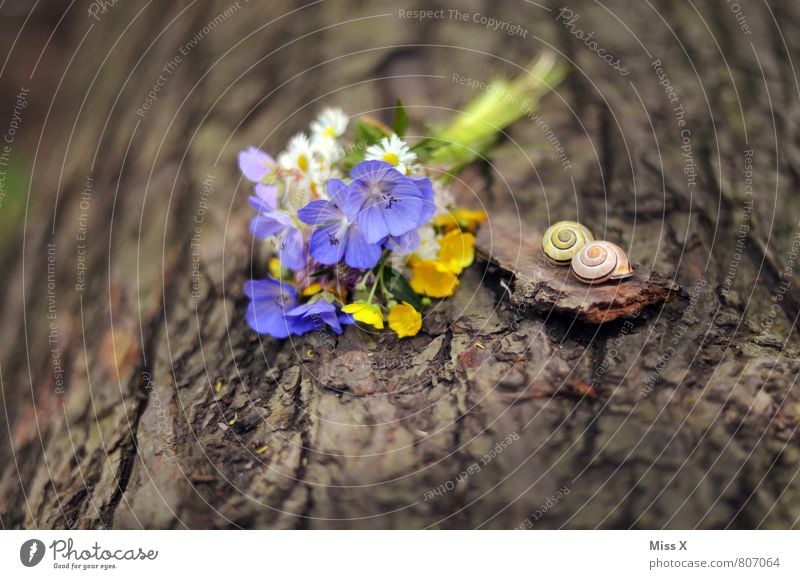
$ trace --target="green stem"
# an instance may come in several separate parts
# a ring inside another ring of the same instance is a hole
[[[376,274],[376,279],[374,283],[368,298],[367,300],[367,304],[371,304],[378,285],[381,281],[383,277],[383,272],[385,264],[385,260],[382,260],[380,264],[379,268]]]
[[[541,98],[556,87],[564,78],[569,68],[553,52],[545,51],[522,73],[512,80],[498,79],[494,81],[456,116],[448,126],[436,132],[429,145],[430,159],[434,162],[447,166],[456,172],[486,152],[504,129],[521,118],[533,115]]]

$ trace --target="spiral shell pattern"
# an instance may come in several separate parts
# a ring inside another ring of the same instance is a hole
[[[592,233],[588,228],[578,222],[568,221],[562,221],[554,224],[547,229],[542,239],[542,248],[546,260],[555,265],[564,266],[569,265],[574,256],[585,244],[594,240]]]
[[[625,253],[619,246],[607,241],[594,241],[585,245],[573,256],[571,264],[573,273],[581,282],[589,284],[598,284],[613,279],[622,279],[632,275],[633,270]]]

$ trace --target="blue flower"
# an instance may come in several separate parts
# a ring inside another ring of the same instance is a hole
[[[359,196],[355,195],[351,187],[336,179],[330,179],[327,189],[330,201],[320,200],[312,201],[298,212],[298,218],[305,223],[316,226],[309,241],[309,250],[312,257],[324,265],[330,265],[338,263],[343,259],[348,266],[358,269],[369,269],[375,266],[381,257],[381,244],[368,242],[357,219],[360,214],[362,202]]]
[[[337,311],[337,307],[323,299],[316,300],[296,307],[287,313],[287,321],[292,332],[297,335],[302,335],[311,331],[317,331],[328,325],[337,335],[342,333],[342,324],[348,325],[354,323],[352,316]]]
[[[303,234],[297,226],[294,220],[286,213],[276,208],[277,204],[276,198],[270,186],[256,185],[256,197],[250,197],[249,202],[259,213],[251,219],[250,230],[256,238],[265,239],[275,236],[278,257],[287,268],[294,270],[302,269],[306,264],[306,250]]]
[[[385,239],[383,243],[384,247],[398,255],[405,255],[411,252],[419,246],[420,242],[420,236],[418,230],[412,230],[398,237],[390,236]]]
[[[256,147],[250,147],[239,153],[238,158],[239,167],[244,176],[250,181],[259,182],[265,177],[273,171],[276,165],[274,160],[270,155]]]
[[[355,205],[360,205],[357,221],[363,231],[368,243],[378,243],[389,235],[400,236],[416,228],[430,220],[434,212],[433,189],[428,178],[412,179],[405,176],[395,169],[390,163],[370,160],[359,163],[351,169],[350,175],[353,180],[349,187]]]
[[[297,303],[296,293],[293,287],[270,277],[264,280],[252,280],[247,282],[244,287],[244,293],[252,300],[247,309],[246,318],[251,327],[258,333],[270,335],[277,338],[285,338],[293,332],[287,319],[287,313],[296,307]]]
[[[275,185],[265,185],[260,183],[255,185],[255,196],[250,196],[248,200],[251,206],[258,212],[267,212],[276,210],[278,205],[277,197],[278,191],[278,187]]]
[[[420,219],[417,228],[430,222],[436,210],[434,199],[434,192],[433,185],[430,179],[426,177],[408,177],[417,187],[419,189],[422,196],[423,206],[420,215]]]

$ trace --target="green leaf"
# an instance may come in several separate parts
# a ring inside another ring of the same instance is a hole
[[[397,98],[395,110],[395,117],[393,125],[393,132],[402,138],[405,134],[409,125],[409,118],[405,109],[400,99]]]
[[[403,301],[407,302],[419,311],[422,311],[423,306],[419,296],[414,292],[409,283],[403,275],[390,267],[384,267],[383,272],[383,280],[385,288],[399,301]]]
[[[374,125],[363,122],[357,122],[355,129],[355,141],[352,147],[346,147],[347,152],[343,161],[345,168],[349,169],[364,159],[368,147],[380,141],[385,135],[381,129]]]
[[[386,135],[377,127],[371,124],[368,124],[364,122],[358,122],[356,125],[356,144],[362,143],[367,146],[369,146],[378,142]]]

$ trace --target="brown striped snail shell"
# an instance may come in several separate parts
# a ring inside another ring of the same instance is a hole
[[[618,246],[608,241],[593,241],[583,246],[573,257],[571,264],[573,273],[581,281],[588,284],[598,284],[613,279],[623,279],[633,275],[633,269],[624,251]]]
[[[578,222],[568,221],[561,221],[554,224],[547,229],[542,239],[542,250],[547,261],[555,265],[564,266],[569,265],[574,256],[585,244],[594,240],[592,233],[588,228]]]

